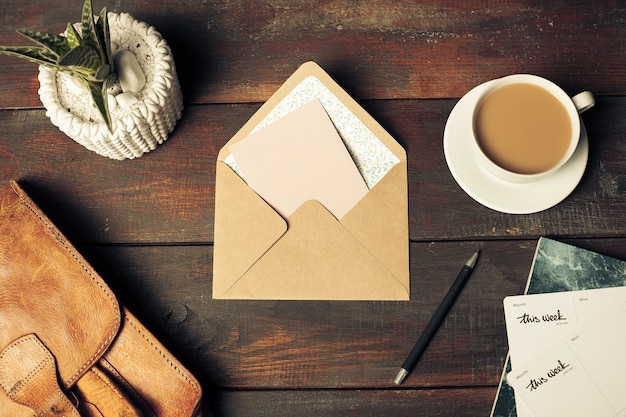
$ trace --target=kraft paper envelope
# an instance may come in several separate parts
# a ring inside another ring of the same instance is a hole
[[[315,63],[309,62],[302,65],[251,118],[219,152],[216,167],[216,178],[213,283],[213,299],[332,300],[409,300],[409,284],[407,162],[405,150]],[[335,218],[320,202],[313,200],[306,201],[285,219],[249,187],[239,174],[229,150],[230,146],[314,99],[320,100],[363,176],[370,189],[361,200],[340,219]]]

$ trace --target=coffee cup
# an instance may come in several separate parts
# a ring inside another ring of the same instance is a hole
[[[592,94],[586,90],[572,98],[553,82],[539,76],[527,74],[516,74],[493,80],[487,85],[475,104],[472,121],[472,132],[475,155],[480,165],[493,176],[509,183],[528,183],[539,180],[554,173],[566,164],[575,152],[579,142],[581,133],[581,123],[579,114],[594,106],[595,102]]]

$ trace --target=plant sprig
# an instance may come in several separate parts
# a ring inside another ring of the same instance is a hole
[[[94,18],[91,0],[85,0],[82,11],[80,34],[70,22],[63,36],[40,31],[17,29],[18,33],[36,44],[29,46],[0,46],[0,54],[15,56],[37,64],[52,68],[67,73],[81,81],[88,89],[98,110],[109,130],[112,131],[112,123],[107,102],[107,89],[115,73],[115,68],[111,50],[109,26],[106,8],[102,9],[96,21]]]

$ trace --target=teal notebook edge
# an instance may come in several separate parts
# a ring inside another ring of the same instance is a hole
[[[626,285],[626,262],[603,254],[564,243],[545,237],[541,237],[538,242],[532,263],[524,294],[532,294],[581,290],[615,287]],[[495,417],[517,417],[514,392],[512,387],[506,382],[506,374],[512,370],[508,353],[490,416]]]

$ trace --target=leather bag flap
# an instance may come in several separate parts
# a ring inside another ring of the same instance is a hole
[[[66,388],[72,386],[106,351],[114,339],[119,329],[121,317],[120,307],[113,293],[102,279],[34,203],[16,182],[12,181],[0,194],[0,351],[25,334],[35,333],[57,360],[60,383]]]

